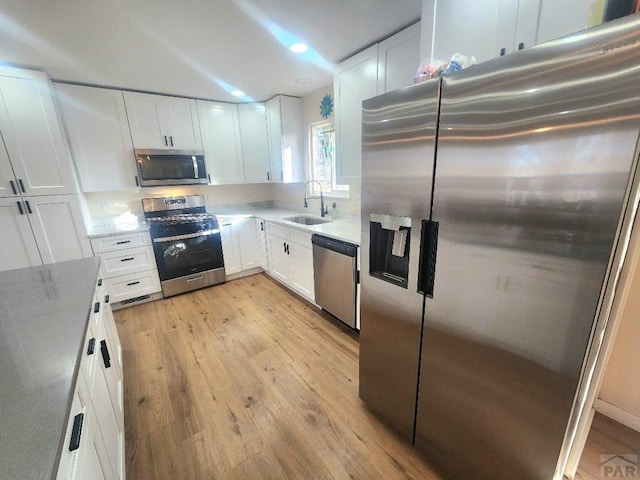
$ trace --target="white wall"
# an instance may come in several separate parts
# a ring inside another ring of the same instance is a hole
[[[323,97],[328,94],[333,96],[333,85],[331,84],[316,91],[302,98],[302,106],[304,141],[305,175],[309,179],[309,125],[325,120],[320,114],[320,104]],[[295,183],[293,184],[274,184],[272,193],[274,202],[296,210],[302,210],[304,201],[304,183]],[[337,208],[342,217],[354,218],[360,215],[360,186],[350,186],[350,198],[326,198],[326,204],[330,209],[333,202],[337,203]],[[319,215],[320,211],[320,200],[315,198],[309,200],[309,207],[306,212],[310,214]],[[328,119],[333,120],[333,113]]]

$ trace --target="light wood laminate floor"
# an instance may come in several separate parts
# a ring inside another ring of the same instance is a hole
[[[127,476],[128,480],[251,479],[437,479],[441,478],[410,447],[368,411],[358,397],[358,340],[355,334],[286,290],[265,275],[261,274],[191,293],[122,310],[115,313],[123,349]],[[604,425],[604,434],[591,439],[584,456],[592,460],[602,451],[609,452],[607,438],[612,435],[609,424],[598,419],[595,425]],[[585,471],[581,463],[581,478],[592,480],[593,461],[588,461]]]

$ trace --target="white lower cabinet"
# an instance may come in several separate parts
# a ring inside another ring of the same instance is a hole
[[[261,267],[255,219],[251,218],[227,219],[221,223],[221,237],[223,248],[225,268],[226,275],[229,276],[256,268]]]
[[[220,227],[222,245],[223,249],[224,263],[226,276],[237,274],[242,270],[242,264],[239,243],[237,236],[237,233],[234,228],[233,219],[222,223]]]
[[[119,338],[103,282],[99,280],[94,296],[91,311],[66,433],[56,479],[61,480],[85,480],[89,479],[124,480],[126,476],[125,467],[124,410],[123,392],[122,357]]]
[[[258,250],[257,251],[258,261],[258,265],[265,270],[265,271],[269,269],[267,251],[266,221],[257,217],[255,220],[256,227],[257,241]]]
[[[267,237],[269,264],[269,274],[312,302],[315,300],[314,287],[313,256],[310,233],[285,227],[271,222],[267,222]]]

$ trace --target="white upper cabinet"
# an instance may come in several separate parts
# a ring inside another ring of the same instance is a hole
[[[0,67],[0,131],[12,166],[21,191],[26,195],[45,195],[73,193],[75,189],[73,171],[70,157],[54,105],[51,86],[45,74],[41,72],[4,67]],[[6,158],[0,158],[0,175],[6,180]],[[1,195],[8,193],[5,184]]]
[[[92,257],[93,253],[85,231],[79,204],[75,195],[61,195],[55,196],[25,197],[25,205],[34,235],[43,263],[47,264],[82,258]]]
[[[207,169],[211,184],[239,184],[244,183],[244,171],[240,141],[240,131],[237,105],[197,100],[197,105]]]
[[[287,96],[277,96],[266,102],[270,144],[271,174],[271,182],[286,183],[303,182],[305,178],[305,171],[303,147],[304,139],[301,99]]]
[[[537,36],[537,43],[541,43],[585,29],[587,25],[590,9],[594,3],[593,0],[564,0],[560,2],[556,0],[536,0],[539,7],[539,16]]]
[[[260,103],[255,103],[251,104],[244,104],[238,105],[241,145],[244,164],[245,183],[265,183],[269,182],[271,178],[270,165],[269,142],[266,111],[265,105]]]
[[[136,148],[149,149],[175,149],[202,150],[202,144],[196,104],[196,100],[133,92],[124,92],[124,96],[133,143]]]
[[[378,94],[384,93],[413,84],[413,77],[420,64],[420,38],[421,28],[420,21],[387,39],[379,43],[378,56]]]
[[[2,248],[0,248],[0,271],[3,271],[34,266],[43,264],[32,232],[25,209],[25,205],[14,198],[0,198],[0,228],[2,232]]]
[[[80,179],[82,192],[112,191],[136,187],[133,146],[131,139],[122,92],[117,90],[62,84],[57,84],[58,99],[61,106],[72,153]]]
[[[378,43],[357,54],[343,62],[337,67],[334,77],[335,111],[336,145],[337,180],[341,184],[359,183],[361,175],[362,111],[362,101],[377,95],[378,75]]]

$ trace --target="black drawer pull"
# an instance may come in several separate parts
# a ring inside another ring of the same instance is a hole
[[[110,368],[111,364],[110,359],[110,355],[108,349],[108,347],[105,340],[101,340],[100,343],[101,352],[105,368]]]
[[[121,241],[117,241],[116,244],[119,245],[131,243],[131,240],[125,240]]]
[[[28,213],[31,214],[33,213],[28,200],[27,201],[26,199],[25,204],[27,208]]]
[[[71,437],[69,447],[69,451],[73,451],[78,449],[80,445],[84,415],[83,413],[75,415],[74,419]]]
[[[87,355],[93,355],[95,350],[95,338],[91,338],[88,343]]]
[[[16,195],[18,193],[16,189],[15,184],[13,180],[10,180],[10,185],[14,195]]]
[[[99,313],[100,309],[100,302],[95,302],[93,312],[95,313]]]
[[[22,179],[18,179],[18,182],[20,186],[23,193],[26,193],[26,190],[23,183]]]
[[[103,286],[102,285],[103,280],[100,278],[99,277],[97,285],[99,286]]]
[[[128,258],[123,258],[119,260],[122,262],[130,261],[135,259],[135,257],[126,257]]]
[[[22,205],[20,201],[17,201],[17,204],[19,209],[20,215],[24,215],[24,213]]]
[[[107,295],[104,298],[104,303],[109,303],[110,297],[111,296]]]
[[[140,283],[140,281],[135,281],[133,282],[127,283],[127,286],[131,286],[136,285]]]

